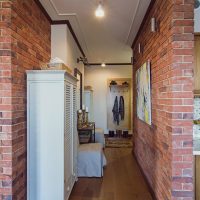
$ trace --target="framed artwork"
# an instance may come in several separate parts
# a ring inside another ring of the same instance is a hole
[[[150,73],[150,63],[149,61],[145,63],[137,70],[136,75],[136,82],[137,100],[137,117],[141,120],[145,122],[150,125],[151,125],[152,121],[151,116],[152,115],[151,110],[151,83],[150,78],[151,80]]]

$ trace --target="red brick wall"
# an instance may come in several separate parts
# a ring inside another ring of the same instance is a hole
[[[171,69],[175,72],[171,80],[171,84],[173,88],[176,88],[176,92],[170,94],[174,100],[179,99],[180,103],[172,105],[171,110],[171,118],[169,122],[171,125],[170,130],[172,133],[172,195],[173,199],[182,199],[193,199],[194,188],[193,181],[193,139],[193,129],[192,131],[193,123],[193,82],[194,42],[194,0],[185,0],[179,1],[174,1],[173,12],[172,30],[173,32],[172,42],[173,48],[172,62]]]
[[[193,19],[194,1],[186,0],[178,0],[170,1],[156,0],[150,11],[133,48],[133,53],[136,63],[134,64],[133,77],[135,79],[136,70],[145,62],[149,59],[151,61],[152,105],[152,126],[149,126],[134,116],[134,141],[135,145],[134,152],[158,200],[164,200],[170,199],[183,200],[188,200],[193,199],[193,167],[192,142],[193,83]],[[158,31],[154,33],[150,33],[150,21],[151,17],[155,17],[159,25]],[[143,48],[143,53],[138,54],[138,46],[139,42]],[[136,95],[134,98],[134,113],[136,113]],[[136,93],[134,88],[134,95]]]
[[[12,86],[11,63],[11,36],[9,26],[11,22],[11,10],[9,1],[0,1],[0,199],[9,199],[12,192],[12,111],[12,90],[11,92]]]
[[[51,31],[50,24],[37,5],[34,0],[14,0],[9,8],[2,9],[1,11],[2,15],[8,12],[7,10],[12,10],[11,17],[8,15],[8,24],[11,29],[11,33],[7,33],[8,37],[12,36],[12,40],[8,42],[9,51],[2,51],[1,56],[6,54],[8,56],[2,60],[0,64],[5,70],[0,75],[1,79],[0,92],[4,92],[3,95],[5,100],[2,105],[4,117],[1,122],[2,130],[0,133],[1,147],[3,152],[7,153],[4,158],[0,157],[4,166],[5,166],[3,172],[0,167],[1,178],[9,180],[3,184],[0,183],[0,190],[6,191],[1,194],[4,195],[12,195],[13,200],[21,200],[26,199],[26,119],[26,75],[25,71],[38,68],[39,64],[44,62],[48,62],[50,58],[50,37]],[[5,45],[0,39],[1,45],[1,50]],[[12,98],[5,99],[5,95]],[[12,83],[12,84],[3,83],[8,81]],[[10,63],[7,65],[4,64],[5,61]],[[9,1],[3,1],[0,5]],[[4,38],[3,42],[5,42]],[[4,197],[0,197],[0,199]]]

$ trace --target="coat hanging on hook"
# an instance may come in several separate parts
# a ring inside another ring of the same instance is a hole
[[[113,121],[118,124],[116,125],[119,125],[119,112],[118,101],[118,97],[116,96],[115,98],[114,105],[112,110],[113,114]]]
[[[122,96],[120,96],[119,107],[119,114],[121,118],[121,120],[124,120],[125,112],[124,101],[124,97]]]

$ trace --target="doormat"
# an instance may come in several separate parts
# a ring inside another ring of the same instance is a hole
[[[106,147],[109,148],[131,148],[133,147],[132,140],[131,138],[111,138],[107,137],[106,139],[105,137]]]

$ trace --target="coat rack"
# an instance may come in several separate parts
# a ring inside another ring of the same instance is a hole
[[[108,87],[107,100],[107,125],[109,130],[114,130],[118,129],[125,130],[130,130],[131,128],[131,85],[132,85],[131,80],[130,78],[112,78],[114,79],[109,79],[107,83]],[[120,120],[119,125],[115,122],[114,121],[113,117],[113,112],[112,112],[116,96],[117,98],[118,96],[118,101],[120,100],[120,96],[123,96],[124,100],[124,108],[125,112],[124,119],[122,120]]]
[[[118,93],[122,92],[120,93],[129,92],[129,85],[111,85],[109,86],[110,88],[110,92],[113,92],[116,93],[114,92]]]

